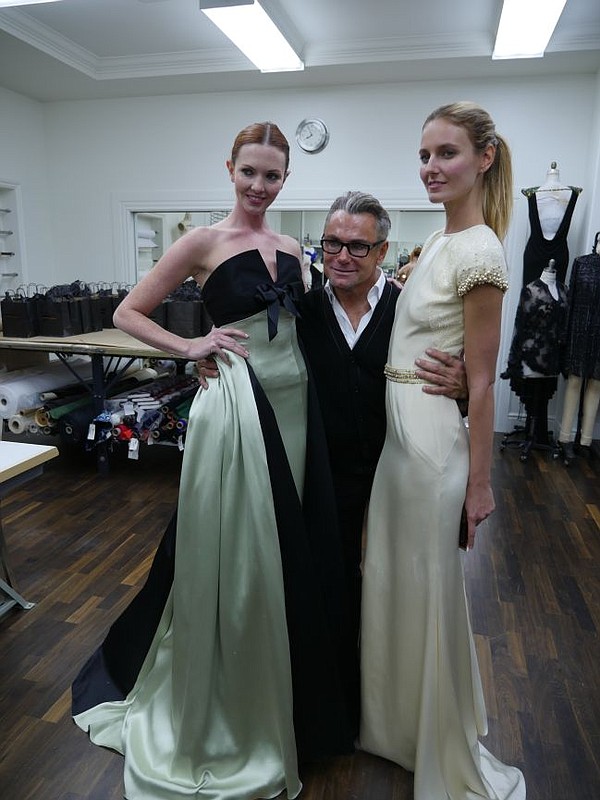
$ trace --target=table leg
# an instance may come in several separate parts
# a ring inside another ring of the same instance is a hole
[[[26,610],[31,609],[35,604],[26,600],[23,596],[19,594],[15,587],[7,557],[7,551],[1,519],[0,517],[0,567],[6,579],[0,577],[0,593],[3,593],[7,599],[0,601],[0,617],[17,604]]]
[[[100,354],[92,354],[91,358],[92,364],[93,392],[93,401],[94,413],[97,417],[104,409],[106,393],[106,385],[104,371],[104,357]],[[97,466],[98,472],[103,475],[107,475],[109,471],[109,466],[108,447],[106,441],[99,441],[96,446]]]
[[[25,610],[29,610],[34,607],[35,603],[28,601],[13,588],[3,580],[0,578],[0,592],[4,593],[9,598],[0,602],[0,617],[9,611],[13,606],[18,605]]]

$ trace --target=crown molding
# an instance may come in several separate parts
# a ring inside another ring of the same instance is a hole
[[[115,57],[100,57],[27,15],[14,9],[9,12],[0,11],[0,29],[96,80],[240,71],[256,71],[250,61],[231,48]],[[388,62],[398,60],[479,56],[490,56],[492,44],[486,36],[464,37],[459,42],[451,35],[438,36],[392,37],[376,40],[358,40],[344,43],[328,42],[305,46],[305,62],[308,67]]]
[[[0,29],[14,36],[22,41],[85,74],[89,77],[95,77],[97,58],[91,52],[58,33],[51,28],[35,20],[29,16],[15,9],[0,11]]]
[[[251,62],[234,48],[216,48],[206,50],[113,57],[100,57],[28,15],[15,9],[0,10],[0,29],[93,79],[97,81],[224,72],[257,72]],[[339,42],[307,43],[303,51],[306,67],[321,67],[341,65],[367,64],[460,58],[490,58],[494,43],[488,33],[464,34],[459,39],[453,34],[407,36]],[[563,30],[551,43],[548,52],[599,50],[600,25],[592,25],[583,33],[572,30]]]
[[[149,54],[138,56],[128,56],[97,58],[95,73],[93,77],[99,80],[126,78],[154,77],[222,72],[235,72],[248,71],[257,72],[256,67],[240,53],[239,57],[234,57],[228,49],[224,48],[202,52],[190,51],[171,53]]]
[[[12,9],[10,13],[0,10],[0,29],[95,80],[100,80],[139,77],[149,77],[234,71],[257,71],[245,56],[227,48],[215,49],[208,51],[191,51],[116,57],[100,57],[47,26],[20,12]]]
[[[600,24],[587,25],[585,32],[577,31],[572,28],[562,29],[559,36],[552,38],[546,52],[562,52],[596,50],[600,49]]]
[[[323,42],[306,46],[305,65],[310,66],[329,66],[341,64],[372,63],[421,59],[435,59],[491,56],[493,42],[488,35],[463,35],[460,39],[450,33],[436,36],[410,36],[340,42]]]

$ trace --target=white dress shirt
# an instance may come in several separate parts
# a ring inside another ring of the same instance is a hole
[[[369,305],[369,309],[362,317],[355,331],[346,313],[334,293],[329,281],[326,282],[324,289],[331,303],[335,315],[342,332],[351,350],[371,319],[374,310],[381,297],[387,280],[386,276],[380,268],[379,271],[379,276],[376,282],[369,291],[367,297],[367,301]]]

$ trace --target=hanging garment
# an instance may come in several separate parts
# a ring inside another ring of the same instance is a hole
[[[564,367],[565,374],[600,380],[600,255],[594,253],[578,257],[574,260],[569,285],[569,308]]]

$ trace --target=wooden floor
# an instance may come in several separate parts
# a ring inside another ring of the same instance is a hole
[[[108,477],[97,476],[93,461],[66,452],[47,466],[43,476],[2,501],[4,528],[20,590],[38,604],[30,611],[12,611],[0,621],[0,798],[8,800],[114,800],[122,797],[122,758],[91,744],[70,719],[70,684],[79,667],[102,638],[109,624],[131,599],[143,581],[156,544],[175,504],[180,456],[175,448],[145,447],[138,462],[116,457]],[[544,452],[536,452],[523,464],[515,451],[497,452],[494,466],[497,512],[480,530],[476,550],[467,556],[467,586],[488,708],[489,733],[483,742],[496,756],[525,770],[529,800],[594,800],[600,797],[600,488],[600,463],[580,458],[567,467]],[[412,800],[412,777],[401,768],[362,753],[306,770],[301,800]]]

